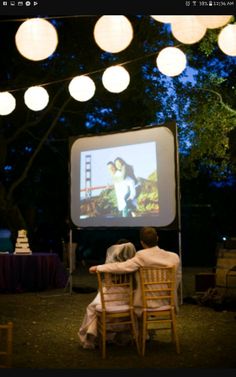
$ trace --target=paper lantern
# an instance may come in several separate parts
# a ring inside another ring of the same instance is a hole
[[[197,17],[201,23],[209,29],[212,29],[221,27],[227,24],[230,20],[232,16],[226,15],[219,15],[221,16],[213,15],[200,15],[202,16],[197,16]]]
[[[34,61],[38,61],[43,60],[49,57],[56,49],[58,43],[58,39],[57,32],[54,26],[48,21],[44,19],[36,18],[32,18],[34,19],[29,19],[22,23],[18,29],[15,36],[15,40],[16,46],[21,55],[30,60]]]
[[[236,56],[236,24],[230,24],[226,26],[220,31],[220,32],[218,36],[218,45],[221,50],[227,55],[232,56]]]
[[[14,97],[11,93],[7,92],[0,92],[0,115],[7,115],[14,111],[16,105],[16,101]]]
[[[129,20],[124,16],[116,15],[112,16],[106,15],[99,18],[95,25],[94,30],[94,37],[97,44],[102,50],[112,53],[116,53],[121,51],[127,48],[131,42],[133,38],[133,29],[131,24]]]
[[[164,75],[172,77],[181,74],[186,67],[187,62],[185,54],[179,49],[175,47],[167,47],[163,49],[159,52],[159,53],[156,60],[157,66],[161,73],[165,74]]]
[[[162,15],[163,16],[159,15],[151,15],[151,17],[157,21],[164,23],[170,23],[174,22],[177,17],[178,19],[178,16],[174,16]]]
[[[114,66],[107,68],[104,72],[102,77],[102,81],[105,88],[109,91],[113,93],[119,93],[125,90],[128,86],[130,81],[130,77],[128,72],[124,67],[120,66]]]
[[[196,16],[178,16],[171,25],[171,30],[174,37],[179,41],[185,44],[193,44],[201,40],[205,34],[207,29],[198,19]]]
[[[78,101],[83,102],[87,101],[91,98],[93,97],[96,88],[93,80],[87,76],[83,75],[73,78],[71,81],[68,88],[71,96]]]
[[[39,86],[35,86],[27,89],[24,95],[24,99],[26,106],[30,109],[34,111],[39,111],[44,109],[47,105],[49,101],[49,96],[47,90],[44,88]]]

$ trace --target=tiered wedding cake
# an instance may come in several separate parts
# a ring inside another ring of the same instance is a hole
[[[23,229],[19,230],[18,231],[18,236],[16,242],[14,254],[19,255],[27,255],[32,254],[32,251],[30,249],[28,240],[27,235],[27,231]]]

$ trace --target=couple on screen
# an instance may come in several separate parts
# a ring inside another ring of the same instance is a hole
[[[106,164],[111,175],[115,190],[117,202],[117,206],[121,216],[126,217],[135,216],[135,211],[137,208],[137,198],[140,192],[140,184],[137,179],[134,173],[132,165],[127,164],[122,158],[118,157],[114,161],[110,161]]]

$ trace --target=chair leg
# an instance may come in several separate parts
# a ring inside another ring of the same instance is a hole
[[[175,318],[173,312],[172,314],[172,318],[171,318],[172,320],[171,325],[172,337],[172,341],[175,343],[176,349],[177,354],[181,353],[180,352],[179,337],[178,339],[176,324]]]
[[[103,323],[102,334],[102,358],[105,359],[106,357],[106,327],[105,323]]]
[[[12,364],[12,347],[13,329],[13,322],[9,322],[5,325],[1,325],[0,328],[0,332],[2,329],[5,333],[6,330],[6,338],[3,340],[6,342],[6,346],[5,350],[0,352],[0,355],[4,357],[5,357],[5,363],[1,364],[1,361],[0,364],[0,368],[11,368]],[[1,331],[0,333],[0,339],[1,337]]]
[[[142,323],[142,327],[141,344],[141,355],[143,356],[145,355],[146,341],[147,328],[146,325],[146,313],[143,313]]]
[[[136,347],[139,355],[140,353],[140,348],[139,337],[139,333],[138,322],[136,322],[136,320],[135,316],[133,312],[131,312],[131,331],[133,338],[135,341]]]

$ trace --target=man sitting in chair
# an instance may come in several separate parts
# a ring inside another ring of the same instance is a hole
[[[175,252],[167,251],[158,247],[157,244],[158,240],[158,236],[155,228],[151,227],[143,227],[140,231],[140,242],[143,247],[143,249],[137,252],[134,257],[124,262],[114,263],[109,263],[101,265],[95,266],[91,266],[89,270],[91,274],[92,273],[96,273],[97,270],[102,272],[117,273],[129,273],[137,271],[141,267],[170,267],[174,266],[176,271],[176,289],[175,302],[177,312],[178,310],[178,300],[177,293],[178,287],[181,281],[181,277],[182,275],[181,271],[180,258]],[[134,301],[135,311],[138,316],[141,312],[142,301],[141,292],[140,281],[137,275],[137,288],[134,293]],[[160,301],[160,306],[162,305]]]

